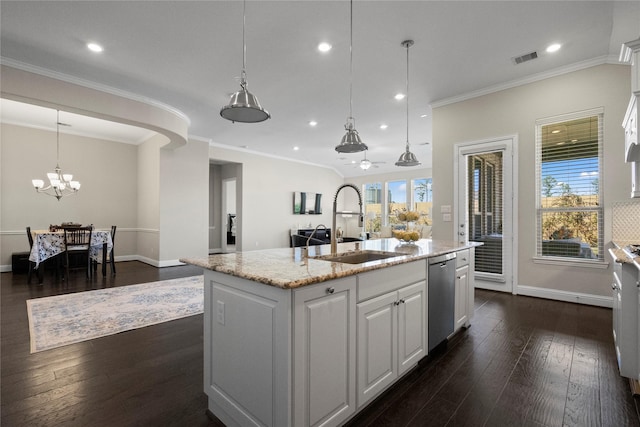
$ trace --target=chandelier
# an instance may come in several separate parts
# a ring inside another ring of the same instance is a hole
[[[33,179],[32,183],[37,192],[56,197],[58,201],[63,197],[77,193],[81,186],[80,182],[73,180],[73,174],[63,174],[59,164],[59,127],[61,124],[59,120],[59,110],[57,110],[56,134],[57,144],[57,157],[56,166],[53,172],[46,173],[49,180],[49,185],[44,186],[44,181],[39,179]]]

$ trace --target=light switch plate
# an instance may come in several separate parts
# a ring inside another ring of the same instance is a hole
[[[442,205],[440,208],[441,213],[451,213],[451,205]]]
[[[452,217],[450,213],[446,213],[442,215],[443,221],[444,222],[450,222],[452,221]]]

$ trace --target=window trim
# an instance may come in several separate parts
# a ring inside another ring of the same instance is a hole
[[[606,268],[608,264],[605,259],[605,246],[604,242],[605,236],[604,226],[605,220],[604,197],[603,193],[604,183],[603,165],[604,127],[604,107],[591,109],[535,120],[535,192],[536,196],[535,205],[536,226],[535,231],[535,243],[533,261],[538,264],[565,265],[599,268]],[[558,208],[542,208],[542,174],[541,149],[542,137],[541,132],[543,126],[591,117],[598,116],[598,206],[590,206],[560,209],[561,212],[572,211],[593,211],[599,214],[598,227],[598,259],[542,255],[542,214],[546,212],[560,211]]]

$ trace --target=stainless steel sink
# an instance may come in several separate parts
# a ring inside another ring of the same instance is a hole
[[[325,255],[313,257],[313,259],[335,262],[353,264],[359,264],[373,261],[386,259],[394,257],[402,256],[405,254],[399,254],[394,252],[390,252],[371,250],[363,250],[361,251],[344,253],[333,255]]]

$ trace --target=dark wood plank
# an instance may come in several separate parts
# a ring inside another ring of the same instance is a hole
[[[611,310],[481,290],[476,290],[475,313],[471,328],[460,332],[451,338],[447,346],[428,356],[411,372],[369,405],[360,415],[348,422],[347,426],[555,426],[640,426],[636,402],[630,393],[627,381],[619,375],[611,335]],[[0,397],[2,426],[13,426],[222,426],[221,422],[206,416],[207,400],[203,390],[202,316],[195,316],[34,354],[29,354],[29,337],[25,300],[32,298],[190,276],[202,273],[200,268],[185,266],[160,269],[137,262],[118,262],[117,274],[86,280],[81,272],[72,273],[68,283],[56,283],[52,274],[46,274],[43,285],[26,285],[26,275],[1,274]]]

